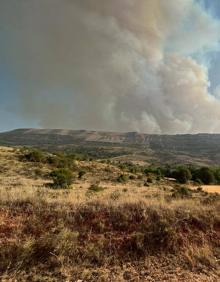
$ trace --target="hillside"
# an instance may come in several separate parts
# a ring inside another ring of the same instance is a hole
[[[96,155],[101,158],[110,157],[117,157],[128,160],[143,160],[148,162],[169,163],[190,163],[202,165],[220,164],[220,134],[172,135],[157,135],[141,134],[134,132],[123,133],[111,132],[104,132],[80,130],[44,129],[18,129],[8,132],[0,133],[0,144],[5,145],[18,145],[35,146],[65,150],[82,150],[86,151],[92,155]]]
[[[20,281],[121,282],[129,281],[140,282],[166,281],[173,282],[212,282],[219,281],[220,273],[220,240],[219,195],[206,192],[195,182],[191,189],[172,180],[144,170],[139,166],[120,166],[116,163],[107,161],[70,159],[63,155],[46,152],[37,153],[33,149],[22,148],[0,147],[0,281]],[[74,177],[68,188],[51,186],[51,172],[62,167],[72,171]]]

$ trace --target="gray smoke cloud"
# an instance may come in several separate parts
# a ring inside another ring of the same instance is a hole
[[[1,31],[5,36],[5,42],[1,46],[2,62],[10,68],[10,73],[17,82],[17,95],[20,101],[16,108],[17,113],[27,119],[37,121],[41,127],[130,131],[137,131],[149,133],[173,133],[220,132],[220,99],[209,92],[208,66],[206,54],[219,49],[220,23],[212,17],[194,0],[80,0],[2,0],[0,4],[0,21]]]

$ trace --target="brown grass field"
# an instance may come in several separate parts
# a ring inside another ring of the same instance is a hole
[[[26,162],[20,160],[21,150],[12,148],[0,147],[0,281],[76,281],[80,282],[95,281],[110,281],[114,282],[129,281],[220,281],[220,204],[219,197],[215,194],[201,192],[194,192],[190,197],[172,198],[173,190],[178,189],[177,184],[167,179],[155,180],[147,186],[145,176],[135,175],[125,183],[119,183],[115,180],[122,172],[118,167],[97,161],[77,161],[74,173],[81,169],[85,169],[88,173],[81,179],[75,178],[71,189],[52,189],[48,187],[50,166],[46,164]],[[94,191],[90,189],[92,183],[101,188]]]

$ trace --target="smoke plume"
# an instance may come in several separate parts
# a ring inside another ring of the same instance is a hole
[[[16,107],[17,114],[27,119],[37,121],[40,127],[53,128],[96,129],[100,130],[135,131],[150,133],[175,133],[220,132],[220,99],[211,93],[208,72],[207,54],[213,51],[218,51],[220,35],[220,23],[210,15],[194,0],[83,0],[2,0],[0,4],[0,27],[5,40],[1,45],[2,63],[7,66],[11,78],[17,82],[16,93],[19,102]]]

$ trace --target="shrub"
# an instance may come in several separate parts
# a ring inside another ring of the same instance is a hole
[[[42,151],[35,149],[33,149],[29,151],[24,155],[24,159],[30,162],[44,162],[45,160],[45,156],[43,152]]]
[[[172,197],[177,198],[187,198],[192,196],[192,192],[189,188],[185,187],[180,187],[176,188],[172,194]]]
[[[75,167],[75,162],[74,158],[70,155],[61,154],[61,153],[57,155],[57,167],[60,168],[67,168],[71,169]]]
[[[158,176],[161,176],[162,174],[162,172],[161,168],[157,167],[155,167],[151,165],[152,166],[148,166],[148,167],[143,170],[145,171],[143,171],[145,175],[148,175],[150,173],[154,174]]]
[[[122,174],[117,178],[117,181],[120,183],[126,183],[128,181],[128,177],[126,175]]]
[[[58,157],[54,155],[51,155],[47,157],[47,162],[48,164],[53,166],[56,167],[58,166],[59,161]]]
[[[102,187],[97,184],[93,184],[87,189],[91,192],[100,192],[105,190],[106,189]]]
[[[50,174],[51,179],[52,177],[53,182],[52,187],[55,188],[68,188],[72,183],[73,179],[73,175],[71,171],[69,169],[61,168],[62,169],[57,169],[53,171]]]

